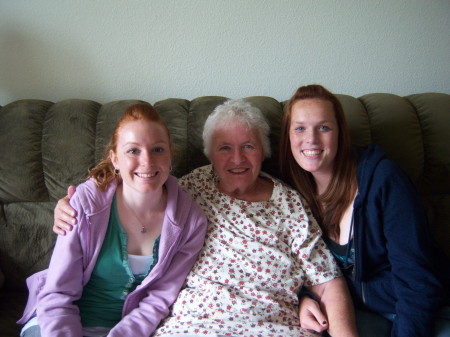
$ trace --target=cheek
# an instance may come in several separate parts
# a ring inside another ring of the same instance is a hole
[[[122,158],[118,158],[118,163],[123,169],[128,168],[132,168],[137,165],[136,160],[132,159],[134,158],[123,157]]]
[[[260,153],[252,155],[250,158],[247,158],[252,168],[252,171],[257,175],[259,175],[259,173],[261,170],[262,164],[264,159],[264,155],[261,153]]]
[[[226,160],[225,156],[222,156],[218,154],[213,154],[215,155],[211,155],[211,159],[210,160],[213,165],[216,169],[220,169],[226,161]]]
[[[300,141],[300,137],[298,136],[297,136],[290,134],[290,138],[289,136],[290,141],[290,145],[291,151],[295,152],[294,151],[298,145]]]
[[[329,148],[329,153],[332,161],[334,161],[336,157],[338,149],[338,140],[333,137],[334,138],[330,139]]]
[[[338,144],[339,140],[338,139],[338,135],[336,134],[334,134],[330,141],[331,143],[331,147],[336,154],[338,148]]]
[[[165,158],[164,158],[162,162],[164,167],[168,168],[166,169],[169,170],[172,165],[172,160],[170,156],[169,156]]]

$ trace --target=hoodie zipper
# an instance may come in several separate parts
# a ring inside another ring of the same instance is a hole
[[[355,251],[353,272],[352,273],[353,281],[356,282],[356,276],[359,264],[358,263],[359,259],[357,257],[358,247],[358,243],[356,239],[356,235],[354,235],[354,247]],[[363,303],[366,304],[365,288],[365,284],[363,280],[360,283],[360,288],[362,300]],[[353,210],[351,227],[354,227],[354,217],[355,211]],[[358,190],[356,197],[355,198],[355,202],[360,194]],[[356,232],[355,228],[353,232]]]
[[[366,305],[365,289],[365,288],[364,284],[365,285],[363,281],[361,281],[361,292],[363,304]]]

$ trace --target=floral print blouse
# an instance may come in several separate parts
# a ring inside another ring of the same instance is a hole
[[[261,202],[249,202],[233,198],[219,192],[211,164],[195,170],[180,180],[180,184],[192,194],[194,199],[204,210],[209,220],[208,229],[204,246],[173,307],[170,315],[156,332],[154,336],[162,336],[175,334],[241,336],[319,336],[299,327],[297,294],[302,286],[317,285],[340,276],[340,271],[321,237],[321,231],[299,193],[275,178],[263,173],[261,175],[273,181],[274,187],[270,200]]]

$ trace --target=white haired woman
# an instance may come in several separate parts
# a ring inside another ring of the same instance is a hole
[[[155,332],[155,336],[314,336],[318,335],[300,327],[297,292],[305,285],[319,300],[328,318],[329,333],[333,336],[357,336],[352,305],[345,283],[333,258],[321,238],[321,232],[300,194],[279,180],[260,171],[264,158],[270,156],[269,127],[261,112],[243,100],[230,100],[217,107],[207,120],[203,130],[204,151],[212,164],[197,169],[182,178],[179,183],[188,190],[207,215],[209,221],[205,244],[178,297],[168,317]],[[63,228],[71,210],[62,198],[55,211],[55,227]]]

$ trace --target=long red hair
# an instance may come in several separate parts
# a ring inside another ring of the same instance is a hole
[[[109,155],[111,150],[116,152],[117,145],[120,131],[123,126],[129,122],[142,120],[145,121],[155,122],[163,126],[166,131],[170,142],[170,134],[167,126],[159,115],[155,108],[150,103],[139,103],[128,107],[116,125],[111,138],[106,148],[104,157],[99,164],[89,171],[88,178],[92,177],[99,188],[105,189],[114,180],[120,182],[121,180],[120,176],[115,173],[114,166]]]
[[[304,196],[323,231],[326,236],[337,239],[340,233],[339,224],[344,213],[353,200],[357,189],[356,168],[356,159],[354,151],[351,145],[350,135],[342,106],[337,97],[320,85],[308,85],[299,88],[287,103],[282,121],[280,148],[280,171],[282,179],[295,188]],[[330,102],[333,107],[338,127],[338,147],[333,169],[333,175],[330,184],[322,195],[318,195],[315,181],[311,173],[307,172],[298,165],[292,153],[289,132],[291,124],[292,107],[297,101],[306,99],[318,99]]]

